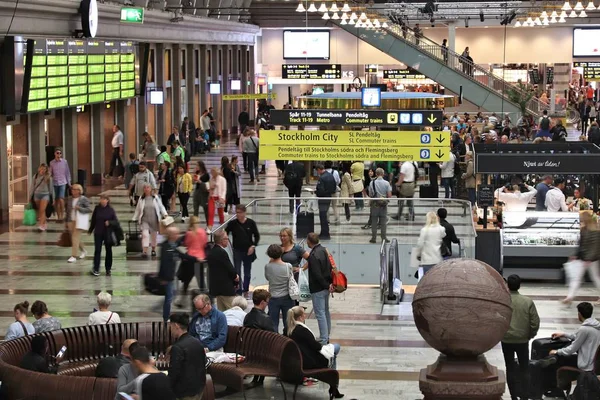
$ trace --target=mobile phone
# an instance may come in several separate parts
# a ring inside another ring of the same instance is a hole
[[[120,395],[123,400],[133,400],[133,397],[132,397],[126,393],[122,392],[119,392],[119,397]]]
[[[66,346],[62,346],[62,347],[58,353],[56,357],[59,358],[63,356],[66,351],[67,347]]]

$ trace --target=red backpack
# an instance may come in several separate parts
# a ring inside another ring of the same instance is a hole
[[[328,256],[329,262],[331,266],[331,272],[332,284],[334,288],[334,293],[341,293],[347,290],[347,279],[346,275],[342,272],[338,270],[334,258],[328,250]]]

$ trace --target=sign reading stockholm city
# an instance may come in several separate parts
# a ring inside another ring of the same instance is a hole
[[[282,159],[303,161],[318,160],[338,160],[367,159],[375,161],[420,161],[441,162],[449,160],[450,146],[450,132],[386,131],[354,131],[320,130],[316,131],[262,130],[260,138],[260,160]]]
[[[406,110],[300,110],[272,110],[270,114],[272,124],[281,126],[296,125],[300,125],[319,126],[323,125],[356,126],[406,126],[439,127],[442,125],[442,111],[438,110],[420,110],[416,111]]]

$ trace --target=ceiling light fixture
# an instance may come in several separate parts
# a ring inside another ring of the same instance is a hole
[[[546,19],[543,19],[542,24],[543,26],[547,26],[549,25],[549,21],[548,18],[544,18]]]
[[[595,5],[594,5],[593,1],[589,1],[589,2],[586,8],[587,11],[592,11],[596,9]]]
[[[541,26],[542,24],[542,23],[539,17],[535,17],[537,18],[534,21],[535,25]]]
[[[314,3],[311,3],[308,9],[308,12],[316,12],[318,11]]]
[[[575,4],[577,5],[573,8],[575,11],[580,11],[584,9],[583,5],[582,5],[581,1],[579,1]]]
[[[547,18],[548,16],[546,11],[545,10],[540,14],[540,18]]]
[[[569,1],[565,1],[564,5],[562,6],[561,10],[566,11],[570,11],[572,9]]]
[[[550,17],[555,18],[559,17],[558,16],[557,12],[555,10],[551,13]]]
[[[339,10],[339,8],[338,8],[336,3],[333,3],[333,4],[329,10],[332,12],[338,12]]]
[[[388,26],[387,22],[383,22],[382,26],[381,24],[382,28],[388,28]]]
[[[576,18],[577,16],[577,14],[573,9],[569,15],[569,18]]]
[[[583,12],[582,10],[579,16],[580,18],[584,18],[588,17],[588,16],[585,11],[584,9]]]
[[[341,14],[341,19],[344,20],[350,19],[349,18],[349,17],[347,13],[345,12],[343,12],[342,16]]]
[[[517,21],[514,26],[517,27],[521,27],[521,25],[520,21],[517,20]]]
[[[340,23],[342,25],[347,25],[348,23],[347,24],[346,20],[342,19]]]
[[[365,13],[363,12],[362,12],[359,19],[363,21],[367,20],[367,17]]]
[[[331,19],[334,20],[339,20],[340,18],[337,12],[334,12],[332,15]]]
[[[557,23],[557,21],[556,17],[553,17],[550,19],[550,23]]]
[[[329,14],[328,14],[326,11],[323,15],[322,19],[327,20],[331,19],[330,18]]]
[[[355,12],[352,12],[350,16],[350,19],[354,19],[354,20],[358,19],[358,18]]]
[[[349,25],[355,25],[356,22],[355,19],[350,19],[348,22]]]
[[[557,21],[560,23],[564,23],[566,22],[565,18],[561,16],[559,20]]]
[[[318,11],[322,13],[326,13],[327,12],[327,8],[325,4],[326,3],[321,3],[320,7],[319,7]]]
[[[295,11],[298,12],[305,12],[306,10],[301,2],[300,4],[299,2],[298,6]]]
[[[534,23],[531,17],[528,17],[524,25],[527,24],[527,26],[533,26],[534,24]]]
[[[342,7],[341,11],[345,13],[351,12],[351,8],[349,7],[348,3],[344,3],[343,7]]]

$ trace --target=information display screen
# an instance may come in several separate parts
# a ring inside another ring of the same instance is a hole
[[[386,79],[400,80],[403,79],[426,79],[425,75],[421,74],[417,71],[413,69],[394,69],[392,70],[383,70],[383,78]]]
[[[600,62],[574,62],[573,65],[576,68],[583,68],[583,75],[585,80],[592,80],[590,81],[600,80]]]
[[[284,64],[282,67],[282,79],[341,79],[342,77],[341,64]]]
[[[45,40],[35,40],[33,44],[33,53],[31,57],[26,56],[26,62],[31,64],[31,72],[29,78],[26,72],[25,93],[22,109],[23,112],[35,112],[135,97],[137,93],[136,84],[139,80],[139,63],[136,59],[136,50],[133,41],[112,41],[72,39],[47,39]],[[24,70],[28,72],[28,64]]]

